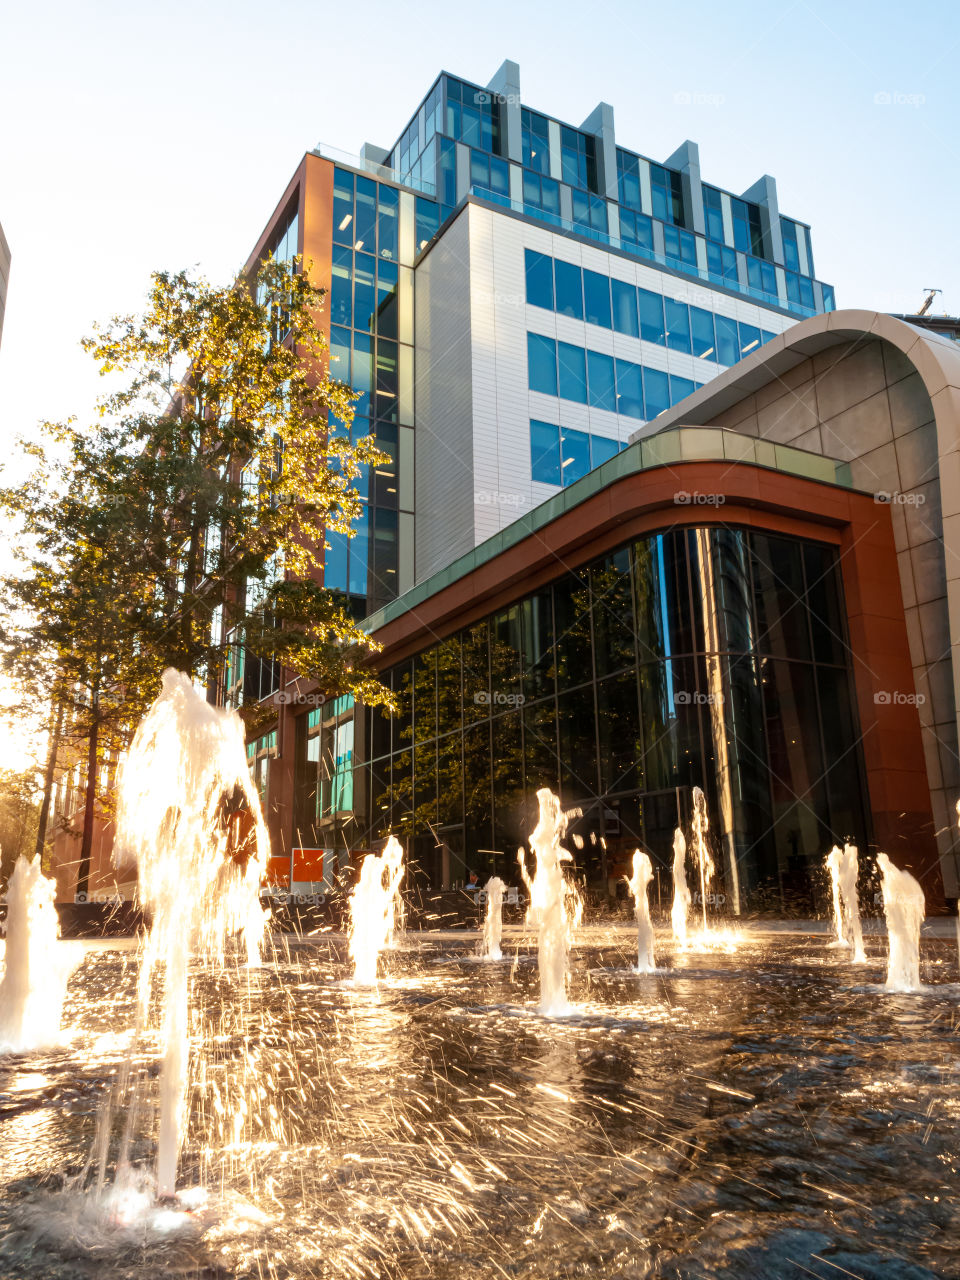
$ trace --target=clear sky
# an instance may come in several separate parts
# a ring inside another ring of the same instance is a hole
[[[89,414],[98,383],[77,343],[94,319],[138,307],[150,269],[196,265],[223,280],[242,264],[302,154],[319,140],[355,153],[365,139],[390,146],[440,68],[485,85],[505,57],[519,61],[524,102],[576,125],[603,99],[614,106],[618,139],[653,158],[665,159],[687,136],[699,142],[703,178],[739,193],[766,171],[777,177],[781,211],[811,223],[817,275],[835,285],[838,305],[915,311],[929,286],[944,290],[934,309],[960,313],[960,265],[957,258],[960,7],[955,0],[786,0],[666,3],[489,3],[465,6],[431,0],[411,4],[173,0],[150,4],[128,0],[21,0],[0,15],[0,218],[15,255],[0,360],[0,429],[4,443],[42,418]]]

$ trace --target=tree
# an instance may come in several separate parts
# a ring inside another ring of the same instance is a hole
[[[38,811],[37,796],[37,779],[29,770],[24,772],[2,769],[0,773],[0,897],[5,892],[8,879],[18,858],[22,855],[32,856],[34,849]]]
[[[353,392],[328,374],[319,319],[325,296],[295,264],[267,261],[249,278],[221,288],[185,274],[154,273],[145,311],[141,316],[115,318],[83,343],[114,388],[102,398],[94,424],[45,424],[39,444],[26,445],[35,463],[27,481],[0,491],[0,509],[16,517],[18,574],[3,582],[0,645],[10,673],[65,707],[66,735],[86,745],[86,799],[78,890],[85,887],[104,763],[117,758],[169,665],[205,682],[217,697],[227,654],[239,643],[255,656],[317,681],[328,696],[350,693],[370,703],[389,703],[390,696],[364,663],[376,646],[322,583],[324,529],[348,533],[362,506],[354,482],[364,466],[385,460],[370,436],[349,443]]]

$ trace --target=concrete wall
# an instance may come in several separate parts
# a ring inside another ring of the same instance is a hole
[[[915,351],[915,330],[900,323],[897,343],[880,337],[876,327],[821,347],[803,335],[828,323],[825,316],[796,327],[787,338],[783,358],[773,351],[767,369],[761,357],[745,361],[720,379],[711,397],[708,387],[656,421],[648,431],[687,421],[729,428],[848,461],[854,485],[883,499],[890,497],[902,596],[911,654],[914,688],[888,691],[892,696],[916,696],[932,805],[947,897],[956,897],[960,888],[960,862],[955,804],[960,796],[960,770],[953,651],[948,586],[948,566],[955,558],[944,546],[944,494],[952,504],[960,501],[960,484],[941,485],[943,456],[956,460],[956,444],[944,439],[947,428],[939,423],[930,392],[931,378],[922,352]],[[830,323],[843,326],[844,313],[834,313]]]
[[[469,220],[461,215],[421,263],[415,274],[415,476],[416,498],[415,527],[415,576],[419,581],[474,547],[473,404],[473,378],[471,308],[464,303],[469,298]]]

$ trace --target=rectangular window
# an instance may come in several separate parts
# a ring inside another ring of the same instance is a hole
[[[526,299],[528,304],[550,310],[554,310],[553,261],[551,257],[528,249],[525,251]]]
[[[740,357],[743,358],[758,349],[761,344],[760,330],[756,327],[742,323],[738,325],[739,333]]]
[[[618,148],[617,153],[619,197],[620,203],[638,211],[642,209],[639,173],[639,158]]]
[[[435,202],[417,196],[416,201],[415,228],[415,238],[416,252],[420,252],[429,242],[439,229],[440,221],[440,208]]]
[[[714,327],[714,318],[711,312],[695,307],[690,307],[692,354],[701,358],[716,358]]]
[[[554,396],[558,395],[557,386],[556,344],[554,340],[534,333],[528,333],[528,363],[529,385],[531,390]]]
[[[665,345],[663,296],[643,289],[638,289],[638,297],[640,328],[641,339],[661,345]]]
[[[559,426],[534,420],[530,424],[532,479],[537,482],[555,485],[562,484],[561,471],[560,442]]]
[[[692,380],[674,375],[670,375],[669,380],[670,400],[671,407],[693,393],[696,388],[696,383]]]
[[[590,438],[586,432],[561,427],[561,463],[564,486],[572,483],[586,475],[590,469]]]
[[[617,359],[616,364],[617,410],[619,414],[635,418],[643,419],[643,394],[641,366],[628,361]]]
[[[491,155],[489,162],[489,187],[496,194],[509,196],[509,162]]]
[[[620,207],[621,239],[622,243],[640,249],[653,250],[653,240],[652,219],[641,213],[634,213],[627,209]]]
[[[706,224],[706,232],[708,237],[720,243],[724,243],[724,237],[721,196],[720,191],[705,184],[703,190]]]
[[[724,282],[732,282],[735,286],[738,280],[737,256],[735,251],[712,241],[707,241],[708,270],[711,275]]]
[[[634,285],[612,278],[611,283],[613,306],[613,327],[618,332],[637,339],[640,335],[637,301],[637,291]]]
[[[665,297],[664,302],[666,336],[667,346],[671,349],[689,353],[691,349],[689,311],[687,305]]]
[[[823,303],[824,312],[829,312],[835,310],[835,295],[833,287],[824,284],[822,285]]]
[[[398,259],[398,231],[399,193],[396,189],[383,184],[378,184],[378,257],[396,262]]]
[[[740,357],[738,327],[737,322],[731,318],[717,314],[715,318],[717,345],[717,359],[720,363],[728,366],[737,363]]]
[[[608,276],[584,269],[583,274],[584,304],[584,317],[586,322],[607,328],[611,328],[610,287],[610,280]]]
[[[784,253],[784,262],[788,271],[798,272],[800,268],[798,244],[797,239],[797,224],[787,218],[781,218],[781,229]]]
[[[644,367],[643,374],[645,418],[649,421],[668,409],[670,404],[669,384],[668,375],[661,371]]]
[[[579,320],[583,320],[583,301],[581,268],[558,259],[554,263],[556,294],[556,309],[559,314],[567,315]]]
[[[616,395],[613,357],[594,351],[587,351],[587,365],[589,396],[588,403],[592,406],[612,412],[616,412]]]
[[[591,438],[591,463],[594,468],[616,456],[619,451],[619,445],[617,440],[611,439],[593,434]]]
[[[560,397],[585,404],[587,399],[585,349],[559,341],[557,354],[558,362],[558,393]]]
[[[549,174],[549,127],[547,118],[524,107],[521,113],[522,165],[541,174]]]
[[[347,326],[352,325],[352,266],[353,254],[348,246],[334,244],[332,255],[332,272],[330,310],[332,323]]]
[[[333,240],[338,243],[352,246],[354,238],[354,188],[353,175],[340,169],[335,169],[333,215]]]

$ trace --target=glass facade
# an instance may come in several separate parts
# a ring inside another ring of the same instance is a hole
[[[529,304],[672,349],[727,365],[733,364],[773,338],[775,334],[591,271],[528,249],[525,253],[526,299]]]
[[[681,173],[625,149],[617,147],[616,200],[607,200],[601,189],[599,136],[571,127],[524,106],[520,110],[520,163],[507,161],[503,137],[503,104],[500,95],[445,74],[440,77],[388,157],[401,181],[426,194],[418,200],[417,251],[423,249],[468,191],[543,222],[655,262],[681,274],[705,280],[802,316],[833,308],[832,290],[823,285],[822,308],[813,288],[813,262],[808,227],[781,218],[786,259],[784,280],[778,280],[757,204],[702,185],[706,236],[695,232]],[[468,190],[457,189],[456,142],[470,147]],[[510,168],[519,170],[516,185],[523,197],[513,197]]]
[[[463,878],[466,868],[516,881],[516,852],[535,825],[536,789],[549,785],[581,813],[570,826],[577,873],[591,891],[603,896],[639,845],[648,848],[668,892],[673,829],[690,820],[692,788],[701,785],[709,798],[711,840],[728,909],[744,912],[767,905],[809,907],[811,879],[820,869],[824,850],[848,837],[866,842],[858,735],[842,622],[845,615],[836,553],[826,545],[737,528],[707,526],[649,534],[549,584],[386,672],[400,708],[393,718],[373,709],[367,716],[354,787],[363,848],[393,830],[407,842],[413,878],[439,887],[441,877]]]
[[[337,167],[334,176],[333,260],[330,299],[330,350],[332,374],[358,392],[352,429],[332,417],[330,424],[333,436],[351,434],[354,440],[372,434],[390,459],[375,468],[366,467],[354,483],[364,503],[353,537],[329,531],[325,551],[325,585],[345,594],[358,614],[369,612],[397,594],[399,496],[399,412],[401,367],[406,349],[408,367],[412,368],[412,334],[400,334],[399,274],[411,264],[401,262],[398,188]]]

